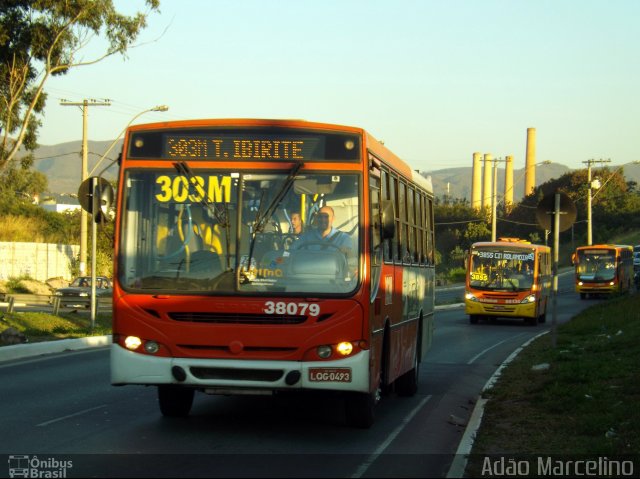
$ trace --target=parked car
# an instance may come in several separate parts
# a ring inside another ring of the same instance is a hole
[[[56,289],[53,296],[60,297],[60,305],[63,307],[90,307],[91,287],[91,276],[82,276],[74,279],[68,287]],[[112,284],[110,279],[99,275],[96,279],[96,298],[112,296]]]
[[[633,257],[633,261],[634,271],[636,271],[640,270],[640,245],[635,245],[634,248]]]

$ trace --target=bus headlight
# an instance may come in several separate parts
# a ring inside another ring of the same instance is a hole
[[[129,336],[125,338],[124,343],[126,348],[133,351],[137,349],[142,344],[142,340],[140,338],[132,336]]]
[[[325,345],[321,346],[317,346],[317,354],[320,358],[325,359],[331,356],[332,352],[332,350],[331,346]]]
[[[530,295],[529,295],[522,300],[521,303],[534,303],[536,300],[536,296],[532,294]]]
[[[146,341],[144,345],[144,349],[146,353],[151,354],[156,354],[159,350],[160,349],[159,344],[155,341]]]
[[[475,295],[469,292],[466,292],[465,295],[465,299],[470,301],[477,302],[478,300]]]
[[[343,356],[347,356],[351,354],[354,348],[353,347],[352,343],[348,342],[341,342],[336,346],[336,350],[339,354]]]
[[[609,284],[610,286],[614,286],[615,284],[615,282],[611,281]]]

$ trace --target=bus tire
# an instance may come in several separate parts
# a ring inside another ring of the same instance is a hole
[[[414,361],[412,369],[408,371],[396,379],[395,386],[396,393],[400,396],[405,397],[410,397],[415,395],[418,391],[419,369],[419,359],[420,351],[417,343]],[[421,337],[419,334],[417,341],[419,342]]]
[[[477,315],[469,315],[469,320],[470,324],[477,324],[479,320],[479,316]]]
[[[345,399],[345,408],[347,424],[350,426],[362,429],[367,429],[371,427],[375,419],[375,411],[377,392],[371,393],[350,392]]]
[[[161,412],[164,416],[171,417],[187,417],[189,414],[192,407],[195,391],[194,389],[171,385],[158,385],[158,399]]]
[[[544,309],[542,313],[538,318],[538,322],[541,323],[545,323],[546,321],[546,314],[547,310],[546,303]]]

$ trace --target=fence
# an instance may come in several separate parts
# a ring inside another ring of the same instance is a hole
[[[6,279],[24,276],[43,282],[51,278],[61,277],[67,279],[71,279],[71,272],[70,267],[72,260],[79,255],[79,245],[72,245],[41,243],[0,242],[0,279]]]
[[[7,313],[14,313],[19,306],[21,309],[28,308],[35,308],[42,311],[50,312],[57,316],[62,309],[64,311],[82,309],[89,309],[91,301],[89,297],[74,298],[72,304],[64,305],[61,301],[62,298],[58,296],[29,294],[8,294],[4,295],[0,295],[0,300],[4,300],[0,303],[0,307],[4,306]],[[112,305],[112,298],[109,296],[96,298],[97,311],[102,312],[106,312],[111,311]]]

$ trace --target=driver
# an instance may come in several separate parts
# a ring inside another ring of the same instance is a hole
[[[353,249],[353,244],[351,236],[333,227],[334,215],[334,211],[332,207],[326,205],[320,208],[316,216],[316,227],[308,229],[300,236],[298,240],[293,243],[291,248],[294,250],[298,249],[305,243],[326,243],[339,249],[346,254],[350,253]],[[323,248],[319,244],[318,249]]]

